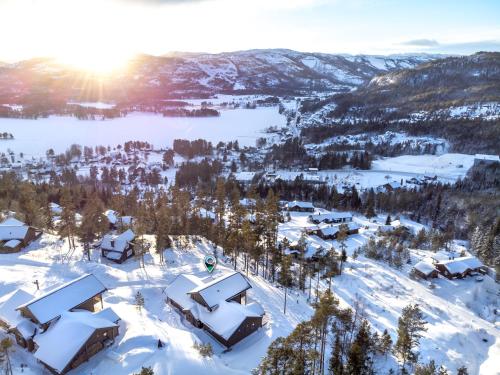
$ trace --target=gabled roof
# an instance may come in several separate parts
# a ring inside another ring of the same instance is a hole
[[[293,201],[288,203],[287,202],[287,207],[292,207],[309,208],[314,208],[314,205],[310,202],[297,201]]]
[[[57,371],[61,372],[66,368],[92,335],[97,329],[110,328],[118,325],[108,320],[86,311],[79,311],[77,312],[64,312],[59,320],[51,325],[45,333],[37,335],[34,340],[38,346],[37,351],[33,354],[36,358]]]
[[[340,220],[346,218],[352,218],[352,214],[349,212],[332,212],[330,213],[325,213],[321,214],[309,215],[309,219],[317,221],[334,220]]]
[[[199,294],[210,308],[212,308],[220,303],[220,301],[226,301],[234,296],[251,288],[251,286],[245,277],[240,272],[233,272],[215,279],[208,283],[198,286],[190,291],[189,294]]]
[[[12,217],[6,219],[0,223],[0,226],[25,226],[26,224]]]
[[[433,271],[436,271],[435,267],[431,264],[427,262],[423,261],[419,261],[419,262],[415,264],[414,268],[422,273],[426,275],[430,275]]]
[[[34,298],[34,296],[28,292],[22,289],[18,289],[0,298],[0,320],[4,321],[10,327],[14,327],[23,319],[19,312],[15,310],[19,305],[28,302]]]
[[[60,286],[32,300],[17,307],[17,309],[28,309],[40,325],[44,324],[58,317],[63,313],[68,311],[74,308],[93,297],[107,290],[103,284],[92,274],[87,274]]]
[[[120,252],[124,251],[128,243],[134,240],[135,236],[134,232],[129,229],[119,235],[108,234],[104,236],[101,244],[101,248],[105,250]]]
[[[231,302],[221,301],[216,309],[210,312],[202,307],[197,310],[197,317],[203,324],[207,326],[213,331],[225,339],[228,340],[248,317],[260,317],[264,315],[264,311],[260,305],[254,302],[248,305],[242,305],[236,302]]]
[[[470,269],[476,269],[484,266],[477,258],[470,256],[468,257],[463,257],[445,261],[441,262],[441,263],[451,274],[462,273]]]
[[[187,310],[191,308],[195,302],[188,294],[192,290],[200,286],[204,285],[203,281],[199,278],[193,275],[182,274],[177,276],[171,284],[166,288],[166,292],[167,296],[178,304],[184,309]]]
[[[103,214],[107,217],[108,221],[112,224],[116,224],[119,216],[117,212],[113,210],[107,209]]]
[[[29,227],[23,224],[24,225],[8,225],[0,224],[0,241],[19,240],[23,240],[26,236],[27,233],[29,229]]]

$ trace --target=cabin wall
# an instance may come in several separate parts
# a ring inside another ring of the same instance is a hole
[[[238,342],[245,338],[257,330],[262,326],[262,317],[247,317],[243,322],[237,330],[227,341],[228,345],[225,346],[230,346],[234,345]]]

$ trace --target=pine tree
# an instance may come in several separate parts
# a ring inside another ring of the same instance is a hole
[[[77,231],[75,216],[75,206],[71,195],[68,189],[64,189],[63,193],[61,198],[62,210],[58,232],[61,237],[66,237],[68,240],[69,247],[74,249],[75,247],[74,237]]]
[[[13,373],[10,356],[10,352],[13,345],[12,341],[8,336],[0,341],[0,363],[5,362],[5,375],[13,375]]]
[[[84,207],[82,214],[82,220],[80,225],[77,229],[77,234],[84,246],[84,248],[87,253],[88,260],[90,260],[90,244],[97,239],[101,237],[106,231],[108,227],[108,224],[103,214],[104,210],[104,207],[102,202],[97,195],[93,195],[87,202]]]
[[[343,375],[344,371],[344,365],[342,356],[340,338],[338,334],[337,333],[333,346],[332,351],[332,355],[329,361],[329,373],[333,375]]]
[[[139,292],[141,291],[137,291],[137,292],[135,296],[135,305],[138,310],[141,311],[144,306],[145,302],[143,295]]]
[[[417,304],[413,305],[409,304],[407,307],[403,308],[402,314],[398,321],[398,338],[394,348],[395,352],[403,361],[402,366],[404,369],[407,362],[416,362],[419,354],[414,352],[414,349],[418,347],[421,336],[421,333],[427,330],[425,327],[426,322],[423,318],[423,314]]]
[[[391,221],[392,222],[390,214],[388,214],[385,222],[385,225],[391,225]]]
[[[378,350],[381,355],[383,355],[387,356],[387,355],[390,351],[392,347],[392,339],[387,330],[386,328],[383,333],[380,337],[378,346]]]

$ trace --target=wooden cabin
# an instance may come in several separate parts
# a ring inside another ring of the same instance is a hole
[[[32,351],[34,347],[33,338],[38,331],[38,327],[32,322],[22,317],[20,313],[16,309],[19,305],[27,302],[33,299],[35,297],[28,292],[21,289],[18,289],[0,298],[0,327],[8,333],[14,335],[17,344],[22,347]]]
[[[65,374],[88,360],[97,353],[113,344],[115,339],[119,333],[119,328],[118,324],[96,314],[85,311],[80,311],[76,312],[63,312],[57,322],[51,324],[49,328],[43,333],[35,336],[35,351],[34,355],[52,374]],[[67,343],[67,345],[59,345],[62,343]]]
[[[135,255],[134,245],[135,233],[129,229],[119,235],[109,234],[104,236],[101,242],[101,255],[106,258],[116,263],[120,264]]]
[[[19,252],[33,241],[41,236],[42,232],[37,230],[33,227],[29,226],[18,220],[13,218],[9,218],[0,223],[0,254],[13,253]]]
[[[466,277],[475,273],[486,274],[487,270],[485,266],[476,258],[472,256],[456,258],[436,263],[436,268],[441,274],[449,279],[453,279],[456,278],[461,279]]]
[[[329,212],[331,213],[326,213],[311,215],[309,215],[308,220],[310,222],[316,224],[324,223],[333,224],[347,223],[352,222],[353,218],[352,214],[348,212]]]
[[[431,264],[427,262],[421,261],[420,261],[413,267],[412,272],[416,277],[423,279],[428,280],[428,279],[437,278],[439,274],[438,270]]]
[[[21,305],[16,308],[22,316],[29,319],[34,323],[46,329],[52,321],[58,318],[64,312],[75,310],[86,310],[92,312],[99,311],[103,308],[102,294],[107,290],[101,282],[92,274],[87,274],[71,281]]]
[[[167,289],[167,302],[173,306],[195,327],[204,329],[215,339],[227,348],[232,346],[260,328],[263,324],[264,311],[260,305],[256,303],[247,304],[246,291],[252,287],[243,275],[236,271],[208,282],[191,275],[179,275]]]
[[[288,202],[285,207],[287,211],[296,212],[309,212],[313,213],[315,209],[314,205],[310,202],[295,201],[291,202]]]

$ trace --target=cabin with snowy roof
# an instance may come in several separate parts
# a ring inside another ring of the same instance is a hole
[[[311,215],[309,215],[308,220],[310,222],[316,224],[324,223],[333,224],[345,223],[352,222],[353,218],[352,214],[348,212],[329,212],[331,213],[326,213]]]
[[[129,229],[124,232],[118,235],[114,234],[108,234],[104,236],[101,242],[101,253],[102,257],[106,258],[112,261],[120,264],[135,255],[134,248],[135,233]]]
[[[63,312],[75,310],[85,310],[93,312],[101,310],[103,305],[102,294],[108,289],[92,274],[87,274],[53,289],[35,298],[20,305],[16,308],[22,316],[29,319],[34,323],[45,329],[53,321],[59,318]]]
[[[346,231],[347,235],[358,234],[360,229],[359,225],[353,222],[350,222],[345,224],[329,225],[325,225],[325,224],[308,228],[305,230],[309,234],[315,235],[324,240],[335,240],[340,232],[340,225],[346,225]]]
[[[32,322],[22,317],[20,313],[15,309],[20,305],[33,299],[35,297],[28,292],[22,289],[18,289],[0,298],[0,328],[4,329],[7,333],[13,334],[18,345],[31,351],[34,349],[33,338],[38,331],[38,327]]]
[[[440,263],[436,263],[436,268],[441,274],[449,279],[457,278],[461,279],[478,273],[485,274],[487,273],[487,268],[482,264],[480,260],[475,257],[471,256],[461,257],[439,262]]]
[[[434,265],[428,262],[424,261],[419,261],[419,262],[415,264],[412,270],[413,275],[414,275],[418,278],[420,278],[426,280],[433,278],[437,278],[439,273],[437,269],[434,266]]]
[[[42,232],[14,218],[8,218],[0,223],[0,254],[20,252],[19,251],[23,248],[29,245],[33,241],[41,236]]]
[[[0,298],[0,326],[16,337],[16,342],[30,351],[35,351],[34,355],[52,374],[64,374],[80,365],[101,350],[111,345],[119,332],[118,322],[120,319],[111,308],[102,310],[102,293],[107,289],[91,274],[87,274],[72,281],[36,297],[25,291],[20,289]]]
[[[255,302],[247,304],[246,291],[252,287],[246,278],[239,272],[232,272],[210,281],[202,279],[192,275],[179,275],[166,290],[168,302],[183,314],[186,319],[197,328],[202,328],[225,347],[230,347],[262,327],[265,313],[261,306]]]
[[[293,202],[288,202],[285,207],[287,211],[296,212],[309,212],[313,213],[315,209],[314,205],[310,202],[296,201],[291,201]]]
[[[117,323],[110,320],[99,313],[92,313],[88,311],[77,311],[73,312],[63,312],[57,322],[53,324],[44,332],[34,337],[34,342],[35,350],[34,356],[51,372],[55,374],[65,374],[71,370],[76,368],[83,363],[102,350],[112,345],[119,332],[119,327]]]

